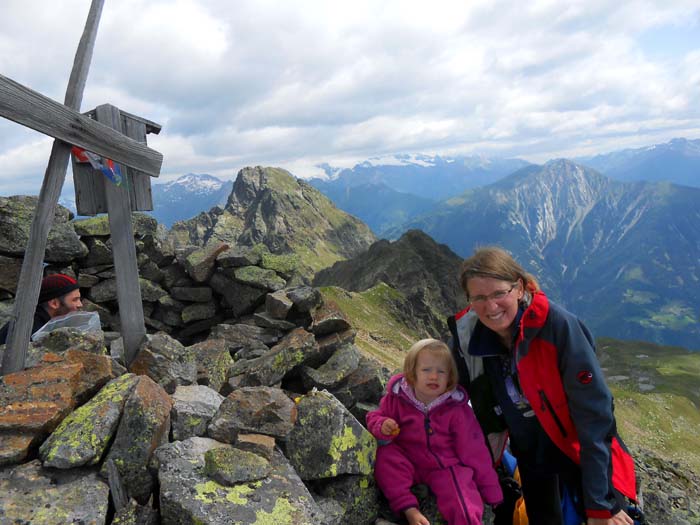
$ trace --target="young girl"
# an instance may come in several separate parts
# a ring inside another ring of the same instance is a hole
[[[436,496],[439,511],[450,525],[482,525],[483,501],[492,505],[500,504],[503,497],[482,432],[468,403],[466,391],[457,384],[457,371],[449,349],[444,343],[434,339],[425,339],[413,344],[404,361],[404,373],[392,377],[378,409],[367,414],[368,429],[378,440],[388,443],[378,448],[375,469],[375,477],[380,488],[387,498],[393,511],[398,514],[404,513],[410,525],[430,525],[418,508],[417,498],[410,491],[411,486],[418,483],[426,483]]]

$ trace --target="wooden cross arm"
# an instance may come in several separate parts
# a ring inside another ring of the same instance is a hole
[[[155,177],[159,175],[163,159],[162,154],[68,107],[38,93],[0,74],[0,116],[70,144],[77,146],[124,165],[144,172]]]

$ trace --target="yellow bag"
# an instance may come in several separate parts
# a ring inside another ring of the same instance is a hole
[[[525,502],[522,495],[516,502],[513,515],[513,525],[528,525],[528,519],[526,511]],[[521,483],[519,472],[517,466],[514,472],[513,477],[520,485]]]

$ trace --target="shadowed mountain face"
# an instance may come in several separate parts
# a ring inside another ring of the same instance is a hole
[[[541,166],[530,166],[495,184],[470,191],[448,201],[436,212],[409,222],[404,229],[419,228],[465,257],[478,245],[498,244],[511,251],[524,266],[538,276],[545,291],[586,320],[597,335],[639,339],[700,349],[700,263],[697,258],[700,248],[700,190],[663,183],[624,183],[613,181],[592,170],[565,160],[556,160]]]
[[[317,274],[314,281],[315,286],[337,286],[352,291],[364,291],[383,282],[402,293],[410,307],[403,315],[408,325],[437,337],[446,332],[445,318],[466,306],[466,301],[457,281],[461,259],[445,245],[440,245],[421,231],[413,230],[404,234],[399,240],[392,242],[381,240],[372,245],[368,251],[346,261],[339,262]]]
[[[231,246],[252,246],[258,244],[265,244],[272,253],[294,253],[298,255],[306,275],[310,277],[317,270],[366,250],[375,238],[367,226],[357,219],[338,209],[316,189],[282,169],[257,167],[241,169],[224,208],[217,207],[192,219],[174,224],[169,235],[176,247],[190,245],[203,246],[227,243]]]

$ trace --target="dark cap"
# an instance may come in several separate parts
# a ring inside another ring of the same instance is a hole
[[[38,304],[41,304],[52,299],[61,297],[80,287],[74,278],[64,274],[53,274],[47,276],[42,280]]]

